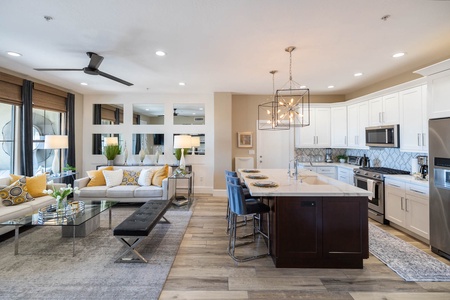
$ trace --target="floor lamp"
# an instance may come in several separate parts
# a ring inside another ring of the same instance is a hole
[[[52,171],[53,175],[60,173],[60,160],[58,154],[58,150],[63,149],[67,149],[68,147],[68,136],[66,135],[45,135],[44,149],[53,149],[54,151],[54,156],[52,164]]]

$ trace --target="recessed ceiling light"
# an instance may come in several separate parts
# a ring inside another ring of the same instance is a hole
[[[196,113],[194,112],[191,114],[196,115]]]
[[[10,51],[8,51],[7,54],[11,56],[18,57],[22,56],[22,54],[16,52]]]
[[[161,50],[157,51],[154,53],[158,56],[164,56],[167,54],[163,51],[159,51]]]
[[[84,82],[80,83],[81,85],[86,86],[89,84],[87,83]]]
[[[299,87],[302,89],[305,89],[306,87],[307,86],[303,85]]]
[[[202,111],[203,109],[203,107],[201,107],[198,109]]]
[[[147,108],[144,110],[148,111],[151,109]]]
[[[360,72],[356,73],[353,75],[356,77],[362,76],[364,74]]]
[[[181,86],[185,86],[186,84],[183,82],[179,82],[180,87]]]
[[[398,52],[400,53],[396,53],[392,56],[395,58],[398,58],[403,56],[406,54],[403,52]]]
[[[331,89],[335,87],[333,85],[329,85],[328,88]]]

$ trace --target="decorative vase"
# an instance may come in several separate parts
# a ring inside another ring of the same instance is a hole
[[[65,198],[57,200],[57,211],[60,212],[64,212],[67,205],[67,197],[65,197]]]
[[[107,160],[107,166],[113,166],[114,164],[114,160]]]

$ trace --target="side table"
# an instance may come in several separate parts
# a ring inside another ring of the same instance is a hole
[[[194,172],[189,172],[191,173],[181,174],[172,174],[172,175],[168,177],[168,183],[170,188],[170,184],[174,184],[175,196],[175,201],[179,201],[186,200],[185,196],[177,196],[177,191],[178,189],[183,190],[187,190],[187,200],[183,203],[186,204],[191,202],[192,197],[194,197]],[[187,187],[179,187],[178,185],[178,181],[181,180],[186,180],[187,182]]]

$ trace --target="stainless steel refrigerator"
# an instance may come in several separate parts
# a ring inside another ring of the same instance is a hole
[[[433,252],[450,259],[450,118],[445,118],[441,119],[429,119],[429,177],[430,203],[430,244]]]

